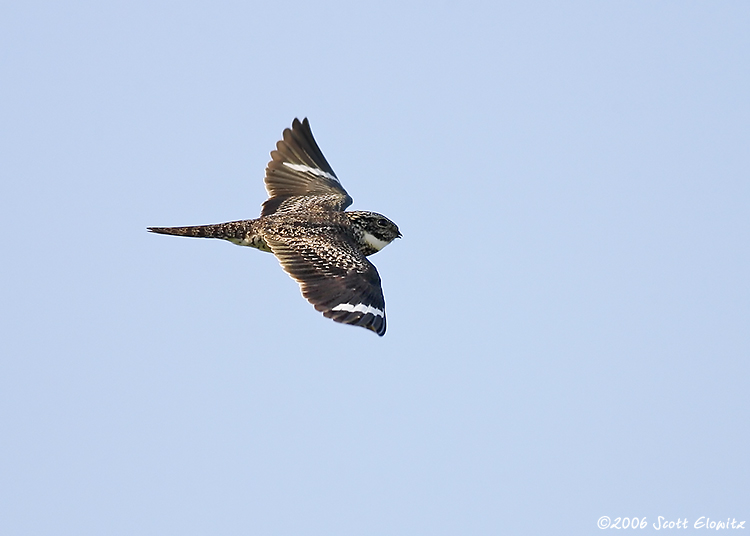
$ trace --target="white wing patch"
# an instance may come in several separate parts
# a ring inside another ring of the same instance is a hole
[[[336,182],[340,184],[340,181],[333,175],[318,168],[311,167],[301,164],[294,164],[287,162],[283,162],[283,165],[292,169],[296,171],[303,172],[307,172],[317,176],[321,176],[327,178]]]
[[[340,310],[350,312],[361,312],[366,314],[370,313],[376,316],[384,317],[384,311],[375,307],[368,305],[360,303],[355,305],[347,303],[342,303],[332,308],[331,310],[336,311]]]

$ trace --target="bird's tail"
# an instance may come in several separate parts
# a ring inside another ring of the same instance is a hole
[[[243,240],[251,230],[251,222],[247,220],[208,225],[181,227],[147,227],[148,231],[155,233],[162,234],[180,236],[223,239],[232,241]]]

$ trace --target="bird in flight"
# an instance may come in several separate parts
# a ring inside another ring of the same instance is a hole
[[[383,337],[386,330],[385,304],[379,273],[367,258],[401,236],[397,225],[381,214],[367,211],[345,211],[352,201],[315,141],[307,118],[301,122],[297,119],[283,133],[283,139],[278,142],[266,169],[265,183],[269,198],[263,203],[260,218],[216,224],[184,227],[148,227],[149,231],[161,234],[192,237],[224,239],[238,245],[252,247],[274,254],[285,271],[300,284],[302,295],[323,315],[337,322],[364,327]]]

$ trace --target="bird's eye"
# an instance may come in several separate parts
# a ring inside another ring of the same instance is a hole
[[[377,225],[381,227],[386,227],[387,225],[387,221],[384,219],[382,218],[377,220]]]

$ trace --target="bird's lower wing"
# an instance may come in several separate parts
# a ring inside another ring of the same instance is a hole
[[[346,241],[326,241],[318,244],[297,240],[275,240],[267,238],[268,244],[286,272],[299,283],[303,296],[319,311],[325,316],[337,322],[364,327],[382,336],[386,330],[385,304],[379,275],[375,267],[358,251],[354,245]]]

